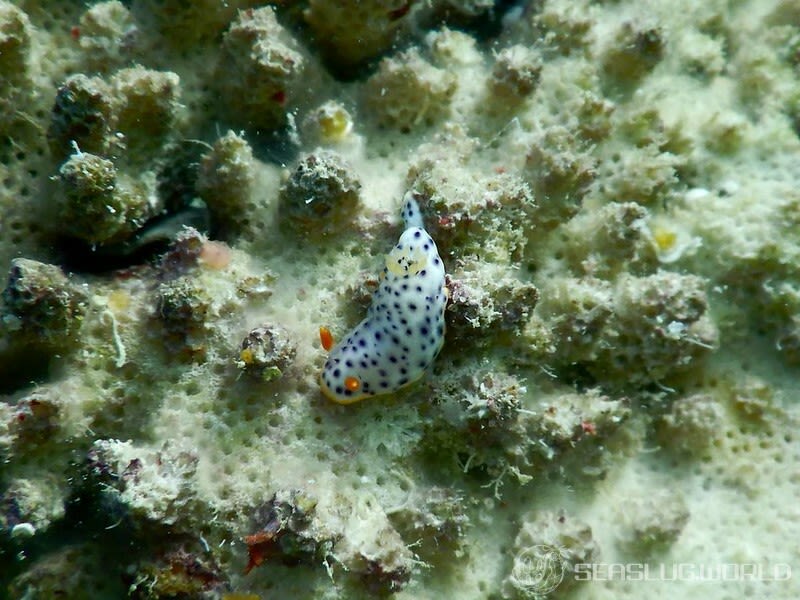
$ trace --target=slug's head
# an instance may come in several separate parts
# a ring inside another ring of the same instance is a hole
[[[364,360],[363,356],[364,346],[359,346],[359,339],[352,343],[350,338],[345,342],[333,347],[333,339],[328,329],[323,327],[320,331],[320,337],[323,347],[331,351],[320,376],[320,388],[324,395],[333,401],[342,404],[350,404],[370,396],[374,395],[375,391],[371,389],[370,379],[371,363]]]

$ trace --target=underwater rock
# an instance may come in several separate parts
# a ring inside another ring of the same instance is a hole
[[[181,598],[201,600],[215,600],[226,597],[224,593],[229,587],[227,577],[209,550],[207,545],[204,550],[199,540],[183,541],[157,544],[157,550],[150,555],[139,558],[129,565],[124,578],[129,583],[128,596],[136,600],[163,600]]]
[[[124,594],[124,590],[109,579],[108,570],[97,568],[108,556],[107,551],[102,554],[91,544],[64,545],[42,554],[33,560],[29,567],[10,582],[7,589],[10,598],[41,598],[45,599],[66,598],[77,600],[93,600],[101,597],[110,590],[112,594]]]
[[[160,33],[162,40],[171,45],[179,47],[187,47],[205,40],[212,41],[238,13],[251,6],[259,4],[258,0],[227,0],[222,4],[214,0],[194,0],[187,2],[180,0],[134,0],[128,3],[131,7],[131,12],[143,29]]]
[[[106,156],[114,144],[113,133],[114,123],[113,119],[114,99],[111,88],[104,80],[82,74],[70,75],[57,91],[47,135],[51,153],[54,159],[61,161],[76,152],[76,145],[79,150],[78,154],[83,152]]]
[[[427,228],[437,243],[443,256],[462,258],[472,255],[493,263],[515,262],[521,259],[533,236],[538,220],[538,208],[532,189],[521,177],[507,173],[481,174],[464,166],[474,154],[473,140],[458,133],[423,146],[411,162],[406,177],[409,188],[420,205]]]
[[[465,511],[464,498],[454,490],[442,487],[434,487],[420,491],[409,498],[404,505],[388,513],[389,518],[405,541],[414,544],[414,552],[423,560],[432,564],[443,564],[455,557],[461,556],[464,551],[464,536],[470,520]]]
[[[361,184],[355,171],[339,154],[333,151],[319,148],[300,159],[298,165],[281,188],[279,194],[279,210],[282,219],[295,229],[305,234],[332,232],[350,225],[360,205],[360,196]]]
[[[268,6],[240,12],[237,19],[230,26],[223,39],[223,55],[220,62],[215,83],[226,109],[222,116],[227,121],[251,128],[277,129],[286,125],[287,116],[302,90],[307,93],[309,80],[304,56],[292,35],[277,21],[274,8]]]
[[[257,510],[253,520],[257,527],[256,531],[245,537],[249,556],[246,572],[261,565],[266,561],[275,561],[290,566],[301,564],[331,566],[333,559],[332,551],[337,535],[329,531],[316,519],[315,510],[318,501],[298,490],[276,492],[271,500]]]
[[[566,365],[581,364],[600,382],[626,386],[641,386],[651,382],[657,382],[695,367],[718,346],[718,330],[709,313],[704,280],[700,277],[660,271],[647,277],[621,276],[614,286],[606,282],[589,278],[554,280],[543,294],[540,315],[552,323],[562,362]]]
[[[697,456],[706,453],[714,443],[721,435],[724,418],[723,407],[712,395],[705,393],[696,393],[677,399],[671,404],[670,411],[662,417],[657,426],[658,439],[666,450],[679,454]]]
[[[69,234],[90,244],[108,244],[122,241],[139,229],[151,214],[152,209],[145,192],[138,182],[119,174],[113,162],[96,155],[85,152],[78,152],[70,157],[59,170],[59,181],[64,196],[59,207],[60,216],[59,225],[63,227],[63,233]]]
[[[20,477],[7,482],[0,496],[0,534],[14,538],[24,538],[44,531],[64,516],[67,491],[59,481],[58,477],[48,474],[29,477]]]
[[[180,78],[173,72],[158,71],[139,67],[118,70],[111,80],[115,101],[114,106],[116,134],[125,146],[126,157],[129,162],[143,162],[160,150],[178,120],[182,107],[180,102],[181,96]]]
[[[129,47],[131,38],[137,33],[135,22],[128,8],[121,2],[117,0],[111,0],[97,3],[87,8],[86,12],[80,17],[79,43],[89,66],[100,73],[108,72],[122,65],[128,60],[132,49]]]
[[[617,85],[628,86],[633,86],[639,83],[642,78],[654,69],[664,56],[666,43],[665,34],[662,28],[655,25],[649,25],[641,23],[625,22],[618,29],[603,59],[603,67],[606,76]]]
[[[243,137],[230,130],[227,134],[216,140],[211,149],[201,158],[196,185],[196,192],[207,204],[216,223],[225,230],[234,230],[246,218],[251,200],[251,194],[255,177],[255,165],[251,147]]]
[[[503,597],[515,600],[535,600],[556,591],[560,597],[576,586],[575,565],[595,562],[599,551],[590,526],[568,514],[545,511],[532,514],[525,520],[514,542],[512,549],[514,556],[512,568],[503,583]]]
[[[424,59],[417,47],[382,60],[376,72],[367,80],[364,90],[363,102],[365,114],[372,119],[380,126],[407,132],[422,126],[427,126],[447,116],[450,108],[450,101],[456,89],[456,80],[452,74],[431,64]]]
[[[335,71],[345,74],[352,71],[352,67],[372,58],[389,49],[394,42],[400,38],[409,25],[409,13],[418,0],[311,0],[303,13],[303,18],[313,33],[313,37],[319,46],[324,59]]]
[[[296,345],[285,328],[275,324],[264,324],[249,332],[240,345],[240,351],[236,363],[237,367],[266,382],[281,378],[292,365],[296,355]]]
[[[447,283],[450,295],[446,313],[449,337],[461,344],[486,344],[497,335],[518,333],[525,325],[533,313],[539,298],[539,292],[533,284],[521,281],[508,274],[501,274],[484,263],[476,263],[461,270],[457,268]],[[487,278],[487,273],[490,269],[493,273],[492,277]]]
[[[165,442],[159,450],[136,446],[131,441],[108,440],[97,440],[88,453],[87,472],[98,484],[101,494],[108,496],[108,500],[123,506],[134,520],[142,520],[140,524],[153,523],[164,525],[176,525],[188,531],[202,524],[204,512],[198,510],[195,480],[199,458],[195,449],[182,447],[179,443]]]
[[[567,220],[580,210],[583,199],[597,175],[596,160],[590,153],[587,144],[563,126],[552,126],[538,133],[530,143],[527,151],[524,178],[530,185],[539,204],[538,218],[542,224],[551,227]]]
[[[28,77],[31,37],[31,25],[27,15],[19,8],[8,2],[2,1],[0,5],[0,80],[4,87],[23,81]],[[0,94],[5,95],[5,90]]]
[[[489,82],[491,92],[498,95],[500,99],[515,104],[523,100],[534,92],[539,83],[542,66],[542,60],[538,53],[526,46],[517,44],[506,48],[497,53]]]
[[[645,208],[634,202],[617,203],[612,202],[596,210],[590,211],[582,210],[560,228],[559,232],[563,232],[563,247],[556,250],[576,273],[594,276],[609,276],[643,260],[649,254],[650,238],[646,224],[649,213]]]
[[[157,292],[157,315],[163,326],[166,335],[165,344],[173,353],[201,360],[206,355],[206,317],[210,309],[212,300],[207,290],[191,275],[186,275],[165,282],[159,285]]]
[[[3,309],[6,314],[4,320],[7,327],[19,337],[27,340],[31,343],[41,343],[58,348],[67,348],[79,342],[77,335],[86,309],[87,296],[83,290],[71,282],[59,267],[24,258],[19,258],[12,261],[6,286],[2,293]]]
[[[690,518],[690,512],[682,495],[678,492],[669,489],[651,490],[646,496],[627,498],[624,510],[619,511],[623,532],[618,543],[630,557],[641,560],[666,550],[680,535]]]

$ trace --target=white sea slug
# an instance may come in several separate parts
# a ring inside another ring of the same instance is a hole
[[[406,193],[402,212],[405,229],[397,244],[387,256],[378,289],[374,294],[366,317],[334,347],[330,332],[325,328],[320,329],[322,344],[330,353],[320,377],[321,390],[329,399],[342,404],[349,404],[368,397],[393,392],[419,379],[429,367],[443,346],[445,329],[444,314],[448,293],[445,283],[445,271],[435,243],[425,230],[419,208],[411,193]]]

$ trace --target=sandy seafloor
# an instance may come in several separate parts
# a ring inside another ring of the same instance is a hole
[[[440,599],[626,598],[793,599],[800,597],[800,468],[798,462],[800,335],[800,2],[793,0],[459,2],[455,0],[156,1],[0,0],[0,271],[9,273],[0,304],[0,596],[9,598]],[[317,328],[327,326],[338,341],[364,316],[387,254],[401,233],[399,207],[405,192],[414,194],[448,271],[445,348],[422,379],[391,394],[340,406],[320,395],[317,378],[325,359]]]

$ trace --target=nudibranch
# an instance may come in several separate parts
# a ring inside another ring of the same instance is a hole
[[[445,270],[436,245],[425,229],[418,204],[410,192],[405,195],[402,211],[404,230],[397,244],[386,257],[378,289],[374,292],[367,316],[335,346],[329,330],[321,327],[320,336],[323,346],[331,351],[320,377],[321,390],[333,402],[348,404],[376,395],[391,393],[419,379],[429,367],[443,346],[445,330],[444,315],[448,294],[445,284]]]

